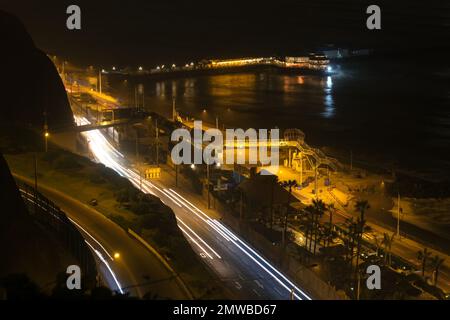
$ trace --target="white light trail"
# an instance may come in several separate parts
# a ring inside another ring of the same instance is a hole
[[[125,293],[123,292],[122,287],[117,279],[116,275],[115,274],[111,268],[108,263],[104,258],[101,253],[92,246],[89,242],[85,240],[85,241],[88,245],[96,254],[99,258],[105,265],[112,276],[114,281],[116,284],[121,294]]]
[[[160,193],[159,197],[165,197],[179,207],[187,209],[226,240],[234,245],[238,249],[251,259],[285,289],[289,292],[294,288],[301,296],[294,292],[295,297],[301,300],[305,299],[312,300],[309,296],[299,288],[266,260],[220,222],[211,218],[188,200],[173,189],[163,189],[159,188],[154,184],[144,179],[141,180],[139,175],[132,170],[126,167],[113,157],[114,154],[119,154],[116,150],[98,130],[84,132],[90,142],[90,148],[96,159],[116,171],[121,175],[127,178],[137,187],[141,186],[144,191],[154,194],[150,189],[155,189]],[[184,227],[179,226],[183,233],[207,255],[210,259],[214,259],[186,230],[194,231],[183,222]],[[196,234],[195,234],[213,253],[220,257],[219,255]],[[80,122],[86,124],[87,120],[84,119]]]
[[[213,258],[199,243],[180,226],[178,226],[186,236],[200,248],[210,259],[214,259]]]
[[[106,254],[113,262],[114,260],[113,258],[109,253],[99,241],[92,236],[89,232],[76,222],[72,219],[69,216],[68,219],[79,228],[86,234],[95,242],[99,245],[99,246]]]
[[[179,218],[177,216],[177,220],[180,222],[193,234],[208,248],[220,259],[221,259],[221,257],[215,250],[211,248],[211,246],[206,243],[198,234],[194,231],[185,223]]]

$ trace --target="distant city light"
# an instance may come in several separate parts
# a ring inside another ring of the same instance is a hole
[[[115,71],[116,69],[115,65],[114,67],[113,65],[112,70]]]
[[[334,69],[330,66],[327,66],[327,71],[330,72]]]
[[[172,68],[175,68],[177,66],[174,64],[172,64]]]
[[[193,164],[192,163],[190,167],[192,168],[190,169],[195,169],[195,165]]]
[[[139,68],[139,71],[142,71],[143,69],[143,67],[141,65]]]

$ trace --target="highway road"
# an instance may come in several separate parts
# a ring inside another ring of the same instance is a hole
[[[181,190],[165,187],[161,182],[149,181],[140,178],[139,174],[133,169],[133,164],[109,143],[99,130],[94,130],[83,133],[88,140],[90,149],[96,160],[113,169],[121,175],[129,179],[137,188],[142,187],[143,192],[150,193],[158,197],[174,211],[178,221],[178,225],[190,243],[192,247],[237,299],[290,299],[292,289],[296,300],[311,300],[312,298],[305,289],[300,288],[249,245],[227,227],[219,221],[207,215],[200,205],[188,193]],[[77,125],[86,125],[90,122],[84,118],[76,117]]]
[[[39,191],[59,206],[80,231],[91,248],[97,261],[98,269],[102,279],[108,287],[115,291],[123,293],[128,292],[132,296],[143,298],[146,293],[157,293],[159,298],[182,299],[188,299],[188,296],[179,285],[174,276],[158,259],[136,240],[132,238],[119,226],[91,207],[59,191],[39,183]],[[27,183],[34,183],[29,179],[15,175],[15,177]],[[120,257],[114,257],[117,252]]]

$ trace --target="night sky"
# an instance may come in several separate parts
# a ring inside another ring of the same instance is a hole
[[[142,65],[152,67],[161,63],[183,63],[200,58],[281,55],[293,55],[329,44],[359,48],[364,47],[387,49],[406,49],[412,52],[416,48],[433,48],[450,43],[450,1],[387,0],[375,1],[345,0],[243,1],[156,1],[152,0],[96,1],[1,0],[0,8],[16,15],[22,20],[38,46],[45,51],[85,65],[122,66]],[[68,31],[65,26],[67,16],[66,9],[69,4],[78,4],[82,11],[82,31]],[[371,31],[366,28],[366,9],[369,4],[378,4],[382,11],[382,30]]]

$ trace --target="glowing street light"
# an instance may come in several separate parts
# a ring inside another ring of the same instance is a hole
[[[191,169],[195,170],[195,165],[193,164],[191,164],[190,168],[191,166]]]
[[[48,144],[49,132],[47,131],[46,130],[44,134],[45,142],[45,152],[49,151],[48,150]]]
[[[140,65],[138,69],[140,70],[138,71],[143,71],[143,67],[141,66]]]
[[[116,67],[114,65],[112,68],[113,71],[116,71]]]
[[[119,259],[120,257],[120,253],[116,252],[114,254],[114,259]]]

